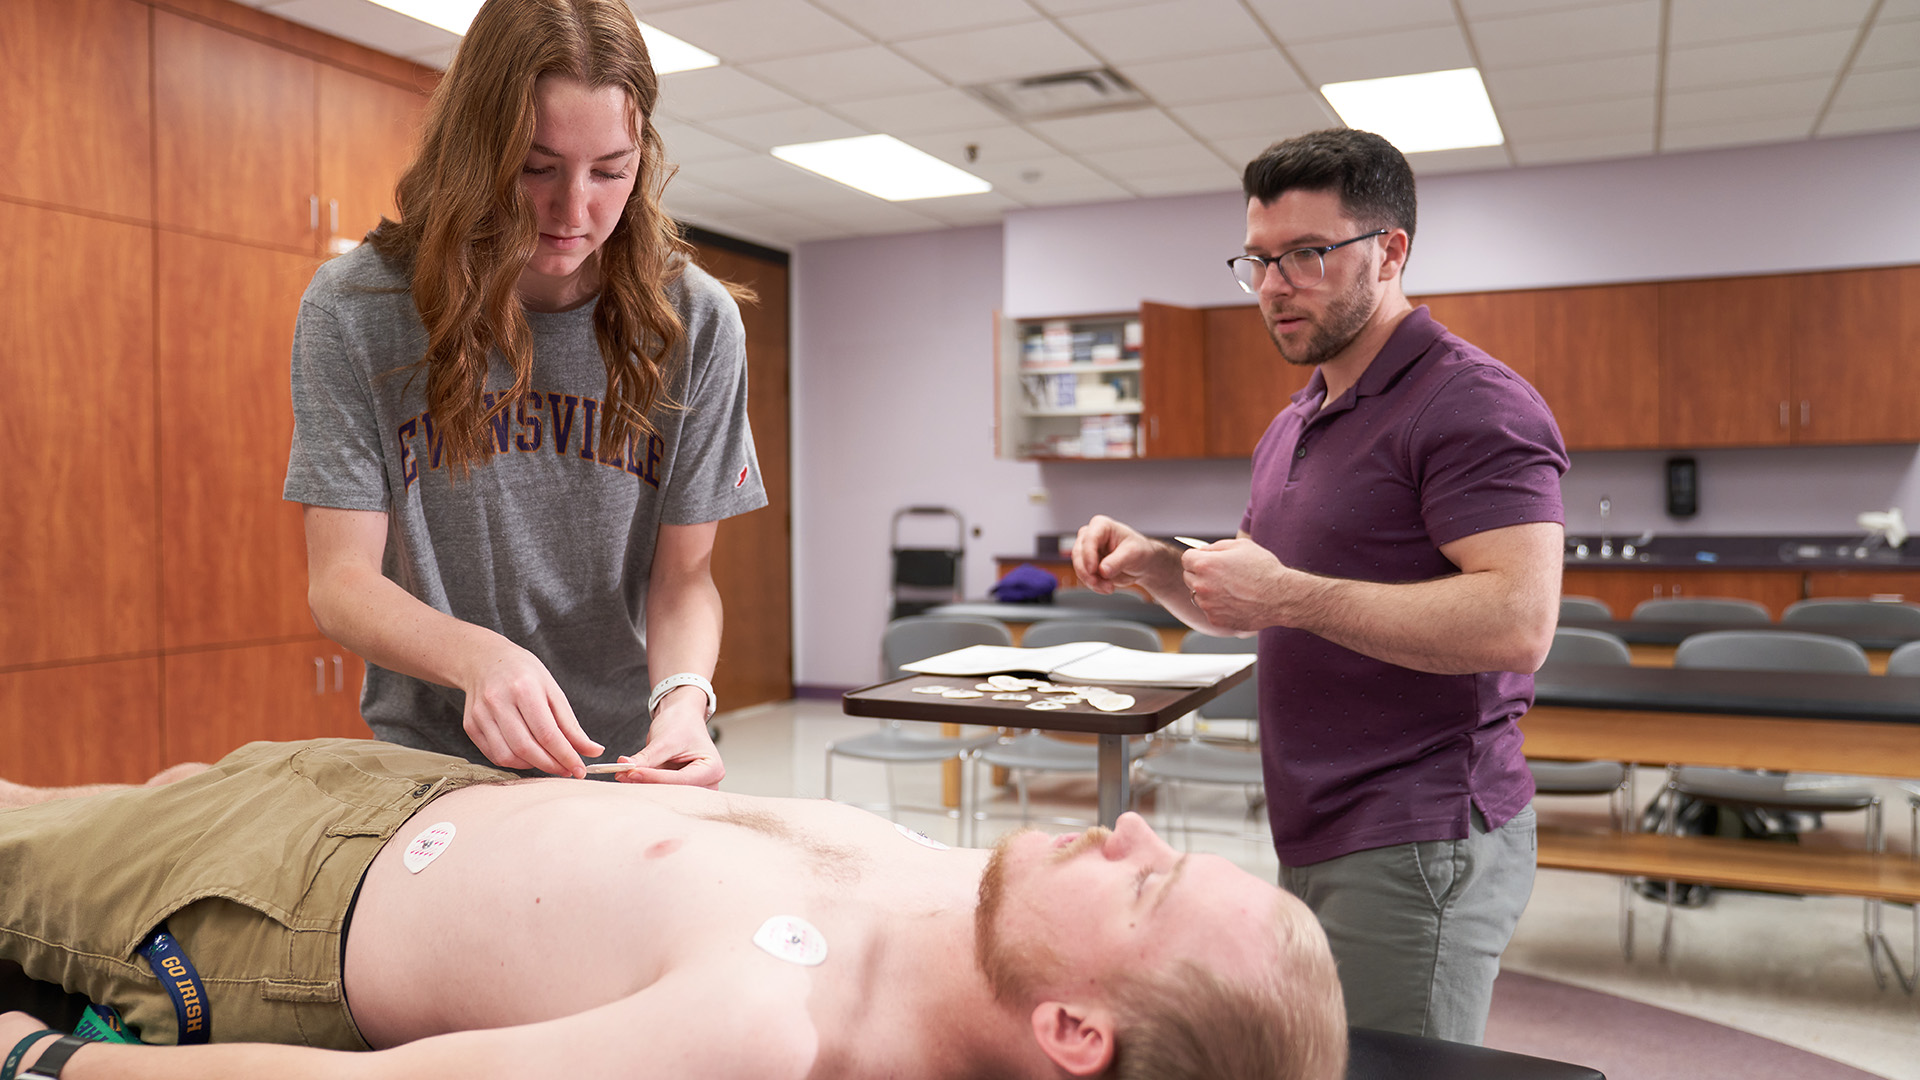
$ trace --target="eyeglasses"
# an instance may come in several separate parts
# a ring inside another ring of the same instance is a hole
[[[1383,228],[1330,245],[1296,248],[1277,256],[1243,255],[1229,258],[1227,265],[1242,289],[1249,294],[1257,294],[1269,265],[1277,268],[1286,282],[1294,289],[1312,288],[1325,278],[1324,256],[1340,248],[1388,233],[1388,229]]]

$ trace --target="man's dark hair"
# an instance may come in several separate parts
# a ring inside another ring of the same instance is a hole
[[[1411,239],[1415,230],[1417,205],[1414,175],[1403,154],[1385,139],[1373,133],[1344,128],[1312,132],[1274,144],[1249,163],[1243,173],[1244,196],[1268,204],[1289,190],[1337,190],[1345,213],[1365,228],[1403,228]]]

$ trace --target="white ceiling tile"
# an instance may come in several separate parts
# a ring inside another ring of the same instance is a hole
[[[1331,3],[1324,0],[1251,0],[1252,10],[1280,40],[1289,44],[1363,35],[1392,30],[1455,25],[1456,19],[1449,0],[1371,0],[1365,3]]]
[[[1192,141],[1189,136],[1162,111],[1152,108],[1142,108],[1051,120],[1031,121],[1026,125],[1033,133],[1070,152],[1081,153],[1141,146],[1175,145]]]
[[[663,140],[669,161],[681,163],[730,159],[749,155],[753,152],[731,141],[688,124],[659,116],[652,122]]]
[[[1318,93],[1297,93],[1174,108],[1167,111],[1203,139],[1217,139],[1244,136],[1263,136],[1272,141],[1339,125],[1338,118]]]
[[[866,100],[835,102],[833,110],[874,130],[901,136],[992,125],[1003,121],[1001,115],[974,97],[959,90],[944,89],[930,92],[900,94]]]
[[[691,163],[683,167],[682,176],[700,186],[739,195],[766,205],[801,194],[831,189],[835,191],[849,190],[833,181],[765,154],[756,154],[746,158],[721,161]]]
[[[835,14],[878,41],[891,41],[968,29],[1034,20],[1039,14],[1026,0],[968,0],[960,4],[949,0],[813,0],[817,5]]]
[[[1837,28],[1858,28],[1873,0],[1672,0],[1668,42],[1674,48],[1692,45]]]
[[[685,214],[698,214],[710,217],[719,217],[731,214],[755,214],[767,212],[768,207],[742,196],[698,184],[677,176],[668,186],[664,202],[669,213],[677,218]]]
[[[1026,205],[1050,205],[1078,201],[1093,201],[1128,197],[1127,191],[1082,163],[1066,156],[1055,155],[1022,161],[988,164],[979,167],[974,171],[995,185],[995,190]]]
[[[1567,9],[1506,18],[1475,20],[1470,27],[1477,53],[1486,68],[1531,67],[1570,60],[1656,51],[1660,41],[1660,0],[1637,0],[1633,2]]]
[[[365,0],[293,0],[267,8],[274,15],[374,49],[392,54],[405,54],[429,50],[453,49],[459,44],[460,36]]]
[[[918,200],[906,205],[915,212],[950,226],[967,226],[999,222],[1007,209],[1018,208],[1021,204],[999,191],[992,191],[987,193]]]
[[[446,45],[410,51],[401,54],[404,58],[425,66],[444,72],[451,63],[457,51],[457,43],[451,43]]]
[[[1668,128],[1662,133],[1661,152],[1670,152],[1788,141],[1808,138],[1813,118],[1809,115],[1805,118],[1768,116],[1697,126]]]
[[[1669,49],[1665,84],[1670,91],[1817,76],[1831,78],[1837,75],[1858,34],[1853,30],[1838,30],[1704,46]]]
[[[1471,172],[1510,168],[1513,163],[1504,146],[1495,146],[1415,153],[1407,156],[1408,162],[1417,177],[1450,173]]]
[[[773,248],[790,250],[792,246],[804,241],[845,235],[840,228],[794,215],[767,211],[763,214],[730,216],[723,221],[692,218],[689,223],[726,235]]]
[[[1519,142],[1568,140],[1620,134],[1651,133],[1655,122],[1655,98],[1648,96],[1643,98],[1619,99],[1558,105],[1535,109],[1505,109],[1500,114],[1501,127],[1509,138]]]
[[[1328,83],[1454,69],[1473,65],[1465,40],[1457,26],[1431,28],[1388,32],[1360,38],[1350,38],[1292,46],[1290,51],[1317,87]]]
[[[1664,124],[1667,128],[1715,125],[1773,118],[1801,123],[1803,130],[1810,127],[1831,86],[1831,79],[1804,79],[1749,87],[1714,89],[1668,93],[1664,112]]]
[[[779,145],[854,137],[871,133],[812,105],[800,108],[734,116],[707,121],[706,126],[721,135],[757,149],[766,150]]]
[[[1129,183],[1136,178],[1148,175],[1203,174],[1209,173],[1235,177],[1235,172],[1211,147],[1190,141],[1184,145],[1162,146],[1103,151],[1078,155],[1080,159],[1095,169],[1108,175],[1119,177]]]
[[[1920,66],[1904,68],[1852,73],[1846,79],[1835,96],[1832,107],[1835,111],[1878,108],[1882,106],[1909,103],[1920,100]]]
[[[1580,6],[1599,6],[1630,2],[1634,0],[1461,0],[1461,7],[1470,24],[1477,20],[1539,13],[1545,11]]]
[[[743,71],[810,102],[824,103],[944,88],[943,82],[884,46],[868,45],[852,49],[830,51],[738,65]]]
[[[1503,110],[1511,106],[1528,108],[1614,98],[1648,96],[1656,91],[1658,72],[1657,53],[1645,53],[1528,67],[1484,71],[1483,76],[1496,109]]]
[[[895,203],[870,197],[866,202],[806,211],[807,217],[839,226],[856,234],[925,231],[941,228],[944,223],[920,211],[919,202]]]
[[[1126,183],[1136,194],[1145,197],[1159,197],[1218,192],[1237,192],[1240,188],[1240,178],[1233,170],[1222,168],[1217,170],[1134,176],[1128,176]]]
[[[1119,65],[1120,72],[1157,103],[1164,106],[1194,104],[1243,98],[1250,93],[1282,94],[1312,91],[1280,53],[1270,47],[1203,57]]]
[[[900,43],[895,48],[958,86],[1099,66],[1097,59],[1051,23],[1043,21],[942,35]]]
[[[1122,64],[1136,60],[1155,60],[1232,51],[1268,41],[1261,27],[1234,0],[1165,0],[1142,7],[1132,7],[1062,18],[1061,23],[1074,36],[1109,63]]]
[[[1910,101],[1844,111],[1836,109],[1825,117],[1818,133],[1822,137],[1848,134],[1920,128],[1920,101]]]
[[[1885,0],[1879,12],[1878,21],[1882,23],[1920,19],[1920,0]]]
[[[656,12],[646,17],[648,22],[718,56],[723,62],[733,63],[869,44],[868,37],[803,0],[719,0],[711,3]]]
[[[1262,154],[1266,150],[1287,136],[1271,137],[1263,135],[1253,135],[1209,140],[1211,146],[1227,161],[1239,164],[1239,168],[1244,170],[1244,166]]]
[[[1153,0],[1033,0],[1034,5],[1048,14],[1056,16],[1070,15],[1093,11],[1136,6],[1153,2]]]
[[[1853,71],[1884,67],[1902,67],[1920,64],[1920,18],[1899,22],[1887,22],[1883,16],[1875,25],[1854,61]]]
[[[734,68],[719,66],[662,76],[659,110],[670,116],[697,120],[736,114],[796,107],[805,104],[798,99]]]
[[[900,136],[903,140],[945,161],[984,176],[975,166],[989,166],[1001,163],[1051,157],[1059,153],[1058,149],[1018,126],[1003,122],[998,124],[933,133]]]
[[[1511,140],[1511,151],[1522,166],[1568,163],[1651,154],[1653,150],[1653,135],[1650,127],[1641,132],[1561,140]]]

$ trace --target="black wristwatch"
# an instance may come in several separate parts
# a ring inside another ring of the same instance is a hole
[[[57,1080],[68,1059],[80,1048],[90,1045],[90,1041],[68,1033],[57,1039],[44,1051],[33,1065],[17,1073],[18,1080],[37,1078],[44,1080]]]

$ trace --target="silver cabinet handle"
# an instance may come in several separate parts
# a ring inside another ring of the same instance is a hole
[[[1781,401],[1779,408],[1779,422],[1781,427],[1785,429],[1790,427],[1790,403],[1787,401]]]
[[[1803,428],[1810,426],[1810,400],[1802,400],[1800,404],[1800,423]]]
[[[329,208],[329,235],[337,234],[339,230],[339,201],[331,198],[328,202]]]
[[[325,694],[325,663],[323,659],[315,656],[314,661],[316,674],[315,695]]]
[[[310,229],[317,231],[319,227],[319,199],[317,195],[311,195],[309,200],[310,204]]]
[[[334,654],[332,658],[334,681],[333,689],[337,692],[343,691],[343,657],[339,654]]]

